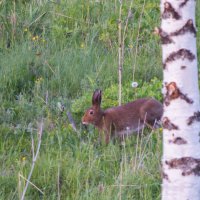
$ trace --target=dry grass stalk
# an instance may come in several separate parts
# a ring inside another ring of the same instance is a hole
[[[23,178],[26,180],[26,184],[21,197],[21,200],[24,200],[25,196],[29,183],[31,183],[30,181],[35,165],[36,161],[38,157],[41,144],[42,140],[41,141],[43,130],[43,120],[42,120],[39,127],[38,136],[38,143],[36,152],[35,154],[34,147],[34,139],[31,131],[32,148],[31,146],[31,148],[33,157],[32,160],[32,164],[31,169],[30,171],[27,179]],[[31,185],[33,185],[32,183]]]

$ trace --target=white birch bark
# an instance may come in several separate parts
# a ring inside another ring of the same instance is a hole
[[[162,194],[162,200],[200,200],[200,115],[200,104],[198,82],[197,57],[196,38],[195,15],[195,0],[161,0],[161,19],[162,17],[161,28],[156,28],[156,32],[160,35],[162,44],[163,64],[163,76],[164,74],[163,83],[164,106],[163,123],[163,156],[162,161],[163,171]]]

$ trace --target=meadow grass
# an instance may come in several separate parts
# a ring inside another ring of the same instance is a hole
[[[80,135],[64,127],[60,127],[55,131],[43,133],[42,146],[31,181],[44,192],[43,196],[36,188],[30,185],[26,195],[27,199],[56,199],[59,197],[62,199],[159,199],[160,191],[160,172],[155,168],[160,168],[161,144],[161,132],[158,131],[141,137],[134,136],[126,141],[123,145],[110,143],[109,145],[98,144],[96,140],[97,135],[92,130],[89,134],[83,131]],[[1,199],[16,199],[20,195],[25,184],[25,181],[19,177],[21,175],[27,177],[30,168],[32,156],[31,151],[31,144],[30,133],[27,131],[20,130],[13,135],[8,134],[3,136],[4,143],[1,143],[1,157],[2,161],[1,170]],[[37,133],[35,133],[35,138],[37,138]]]
[[[2,1],[0,11],[3,29],[0,30],[0,86],[0,132],[1,136],[0,143],[0,199],[20,199],[26,182],[23,177],[27,178],[32,164],[32,154],[31,131],[33,135],[36,149],[37,144],[38,124],[43,118],[44,122],[44,129],[40,152],[30,181],[42,191],[42,194],[35,186],[29,185],[26,195],[26,199],[121,199],[151,200],[160,199],[161,176],[162,134],[160,129],[153,132],[146,128],[141,137],[133,136],[129,138],[122,144],[112,142],[108,145],[98,143],[98,133],[91,127],[84,129],[80,122],[81,115],[87,105],[83,105],[91,92],[97,88],[105,89],[105,107],[112,105],[117,101],[118,66],[118,48],[117,25],[119,6],[118,1],[78,1],[70,0],[53,2],[41,0],[27,2],[23,1],[16,2]],[[159,39],[152,34],[153,28],[159,24],[159,1],[144,1],[138,0],[133,2],[132,11],[133,16],[129,22],[125,42],[125,54],[123,72],[123,92],[128,96],[123,96],[123,102],[129,101],[133,98],[149,95],[160,97],[160,93],[154,85],[159,84],[162,78],[162,72],[161,49]],[[78,132],[73,131],[66,115],[66,111],[71,111],[77,126]],[[131,1],[124,1],[122,19],[125,21]],[[137,81],[142,85],[130,94],[132,81]],[[199,15],[200,4],[197,0],[197,28],[200,24]],[[64,111],[60,109],[59,104],[64,106]],[[199,49],[200,43],[196,43]],[[199,36],[197,32],[197,40]]]

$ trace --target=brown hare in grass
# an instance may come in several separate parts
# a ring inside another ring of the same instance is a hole
[[[86,125],[91,124],[95,126],[99,131],[101,135],[105,135],[105,143],[109,143],[111,137],[119,137],[122,141],[124,137],[133,133],[133,132],[137,132],[136,133],[146,125],[152,128],[152,129],[156,127],[156,123],[161,119],[163,112],[163,107],[161,103],[156,100],[152,98],[142,98],[126,104],[121,106],[113,107],[103,110],[101,108],[101,104],[102,94],[101,90],[97,90],[93,93],[92,102],[92,106],[87,110],[82,118],[82,123]]]

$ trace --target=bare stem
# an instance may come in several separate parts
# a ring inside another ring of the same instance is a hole
[[[60,177],[61,179],[60,172],[61,164],[62,154],[61,156],[62,149],[61,144],[61,140],[58,133],[56,133],[57,135],[59,146],[59,156],[58,167],[57,182],[57,188],[58,192],[57,196],[58,194],[57,199],[60,200],[61,198],[61,192],[60,194],[61,190],[61,182]]]
[[[32,147],[33,156],[31,169],[30,171],[27,179],[24,180],[26,180],[26,184],[22,194],[21,200],[24,200],[27,189],[30,182],[31,177],[34,169],[35,165],[39,152],[41,144],[42,139],[41,141],[41,139],[43,131],[43,119],[41,123],[40,122],[40,127],[38,133],[38,144],[35,156],[34,155],[34,140],[32,136],[32,135],[31,133]]]
[[[130,20],[132,17],[132,10],[131,12],[132,4],[133,3],[132,1],[129,7],[129,11],[128,11],[125,25],[123,35],[122,45],[123,44],[122,48],[122,52],[123,62],[124,60],[124,42],[126,37],[126,33],[128,25],[129,18]]]
[[[118,104],[121,105],[122,97],[122,73],[123,61],[122,50],[123,46],[122,35],[122,9],[123,1],[121,0],[120,3],[119,15],[118,30],[118,42],[119,46],[118,51],[118,80],[119,84],[118,99],[119,97],[118,101]]]
[[[118,93],[119,99],[118,98],[119,103],[117,104],[121,105],[122,99],[122,72],[124,60],[124,44],[126,36],[127,26],[128,28],[128,22],[129,20],[132,16],[131,10],[132,4],[132,2],[131,2],[127,16],[124,29],[122,35],[122,11],[123,1],[121,0],[120,3],[119,15],[118,34],[118,41],[119,45],[118,54],[118,72],[119,88],[119,95]]]
[[[20,174],[19,173],[19,178],[23,178],[24,180],[28,182],[34,187],[42,194],[44,195],[44,192],[41,192],[43,191],[34,184],[27,179],[23,176]]]
[[[32,143],[31,141],[32,145],[31,149],[32,151],[32,160],[33,160],[35,156],[34,143],[33,134],[31,129],[31,139]]]
[[[119,194],[118,194],[119,195],[119,200],[121,200],[122,199],[122,182],[123,182],[123,161],[120,163],[120,185],[119,185]],[[122,159],[123,160],[123,159]]]
[[[48,98],[49,94],[47,89],[45,97],[45,102],[47,106],[48,104]]]
[[[144,12],[144,8],[145,6],[146,0],[144,0],[144,1],[143,5],[142,10],[139,21],[139,25],[137,34],[136,45],[135,54],[133,66],[133,80],[134,82],[135,70],[137,62],[138,47],[138,44],[140,31],[142,18]]]
[[[73,130],[77,132],[77,130],[75,122],[70,112],[67,112],[67,116],[69,121],[72,126]]]

